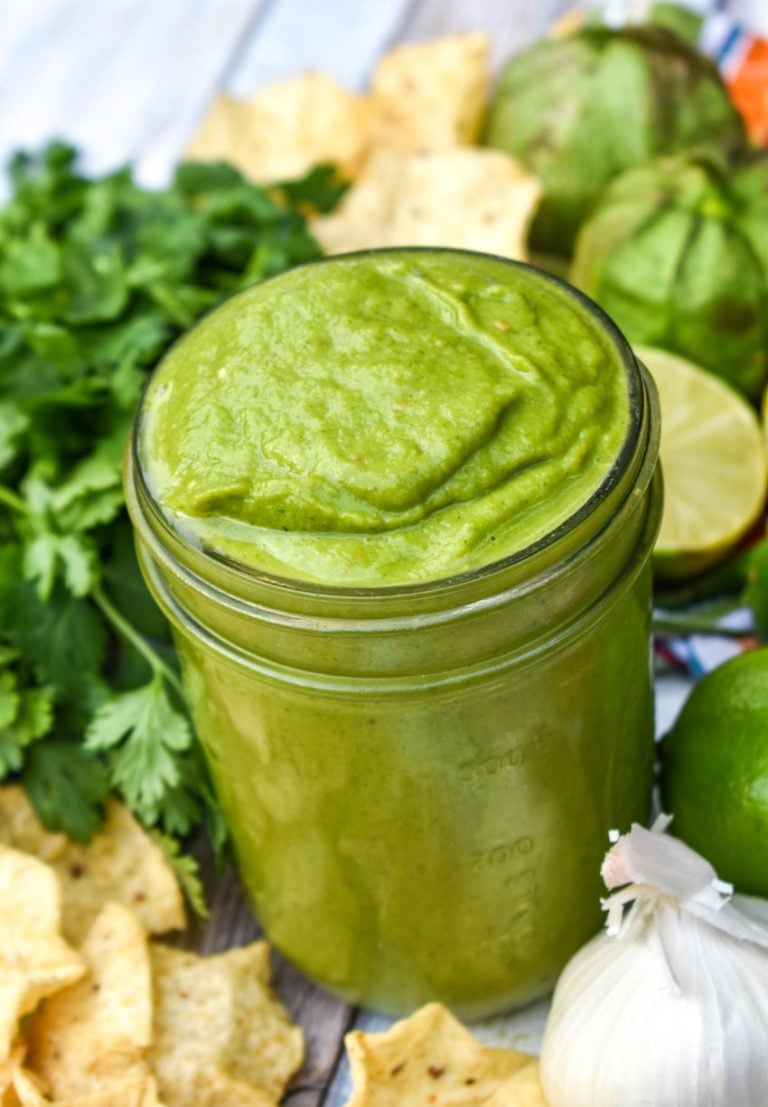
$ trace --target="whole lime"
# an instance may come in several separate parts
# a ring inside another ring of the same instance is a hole
[[[695,686],[679,718],[662,743],[662,790],[664,809],[674,816],[672,831],[709,860],[721,878],[732,882],[739,892],[768,896],[768,646],[740,655],[708,674]]]

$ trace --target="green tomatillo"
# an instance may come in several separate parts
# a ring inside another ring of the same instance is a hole
[[[570,280],[600,303],[633,343],[656,346],[677,353],[718,375],[755,400],[768,377],[768,157],[759,154],[731,167],[706,154],[693,153],[655,161],[624,174],[614,183],[579,235]]]
[[[744,126],[713,63],[668,29],[655,26],[637,26],[616,30],[592,26],[568,37],[546,39],[511,60],[501,78],[489,117],[486,142],[519,159],[544,182],[544,195],[532,229],[532,247],[539,252],[563,256],[570,253],[579,227],[612,180],[620,173],[659,155],[675,153],[694,146],[726,153],[745,145]]]

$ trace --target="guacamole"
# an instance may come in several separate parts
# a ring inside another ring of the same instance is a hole
[[[629,404],[625,371],[612,339],[575,296],[568,296],[536,272],[485,256],[444,251],[381,251],[309,265],[247,289],[207,317],[170,352],[157,371],[146,396],[140,454],[155,499],[181,530],[208,549],[246,566],[284,576],[345,585],[406,584],[455,575],[513,553],[553,530],[594,494],[615,461],[627,431]]]

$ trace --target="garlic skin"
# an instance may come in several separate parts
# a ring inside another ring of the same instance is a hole
[[[768,1107],[768,903],[748,897],[730,897],[730,886],[720,882],[710,864],[681,842],[662,833],[669,820],[663,819],[650,831],[636,825],[608,853],[602,872],[609,889],[629,885],[604,901],[609,927],[584,947],[564,969],[556,989],[541,1052],[541,1080],[549,1107]]]

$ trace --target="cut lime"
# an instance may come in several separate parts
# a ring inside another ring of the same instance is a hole
[[[665,490],[665,500],[661,529],[654,554],[654,565],[659,576],[672,580],[698,573],[722,560],[755,522],[763,508],[766,492],[766,449],[758,418],[746,401],[721,380],[675,355],[657,349],[639,348],[635,352],[650,371],[659,390],[662,417],[661,460]]]

